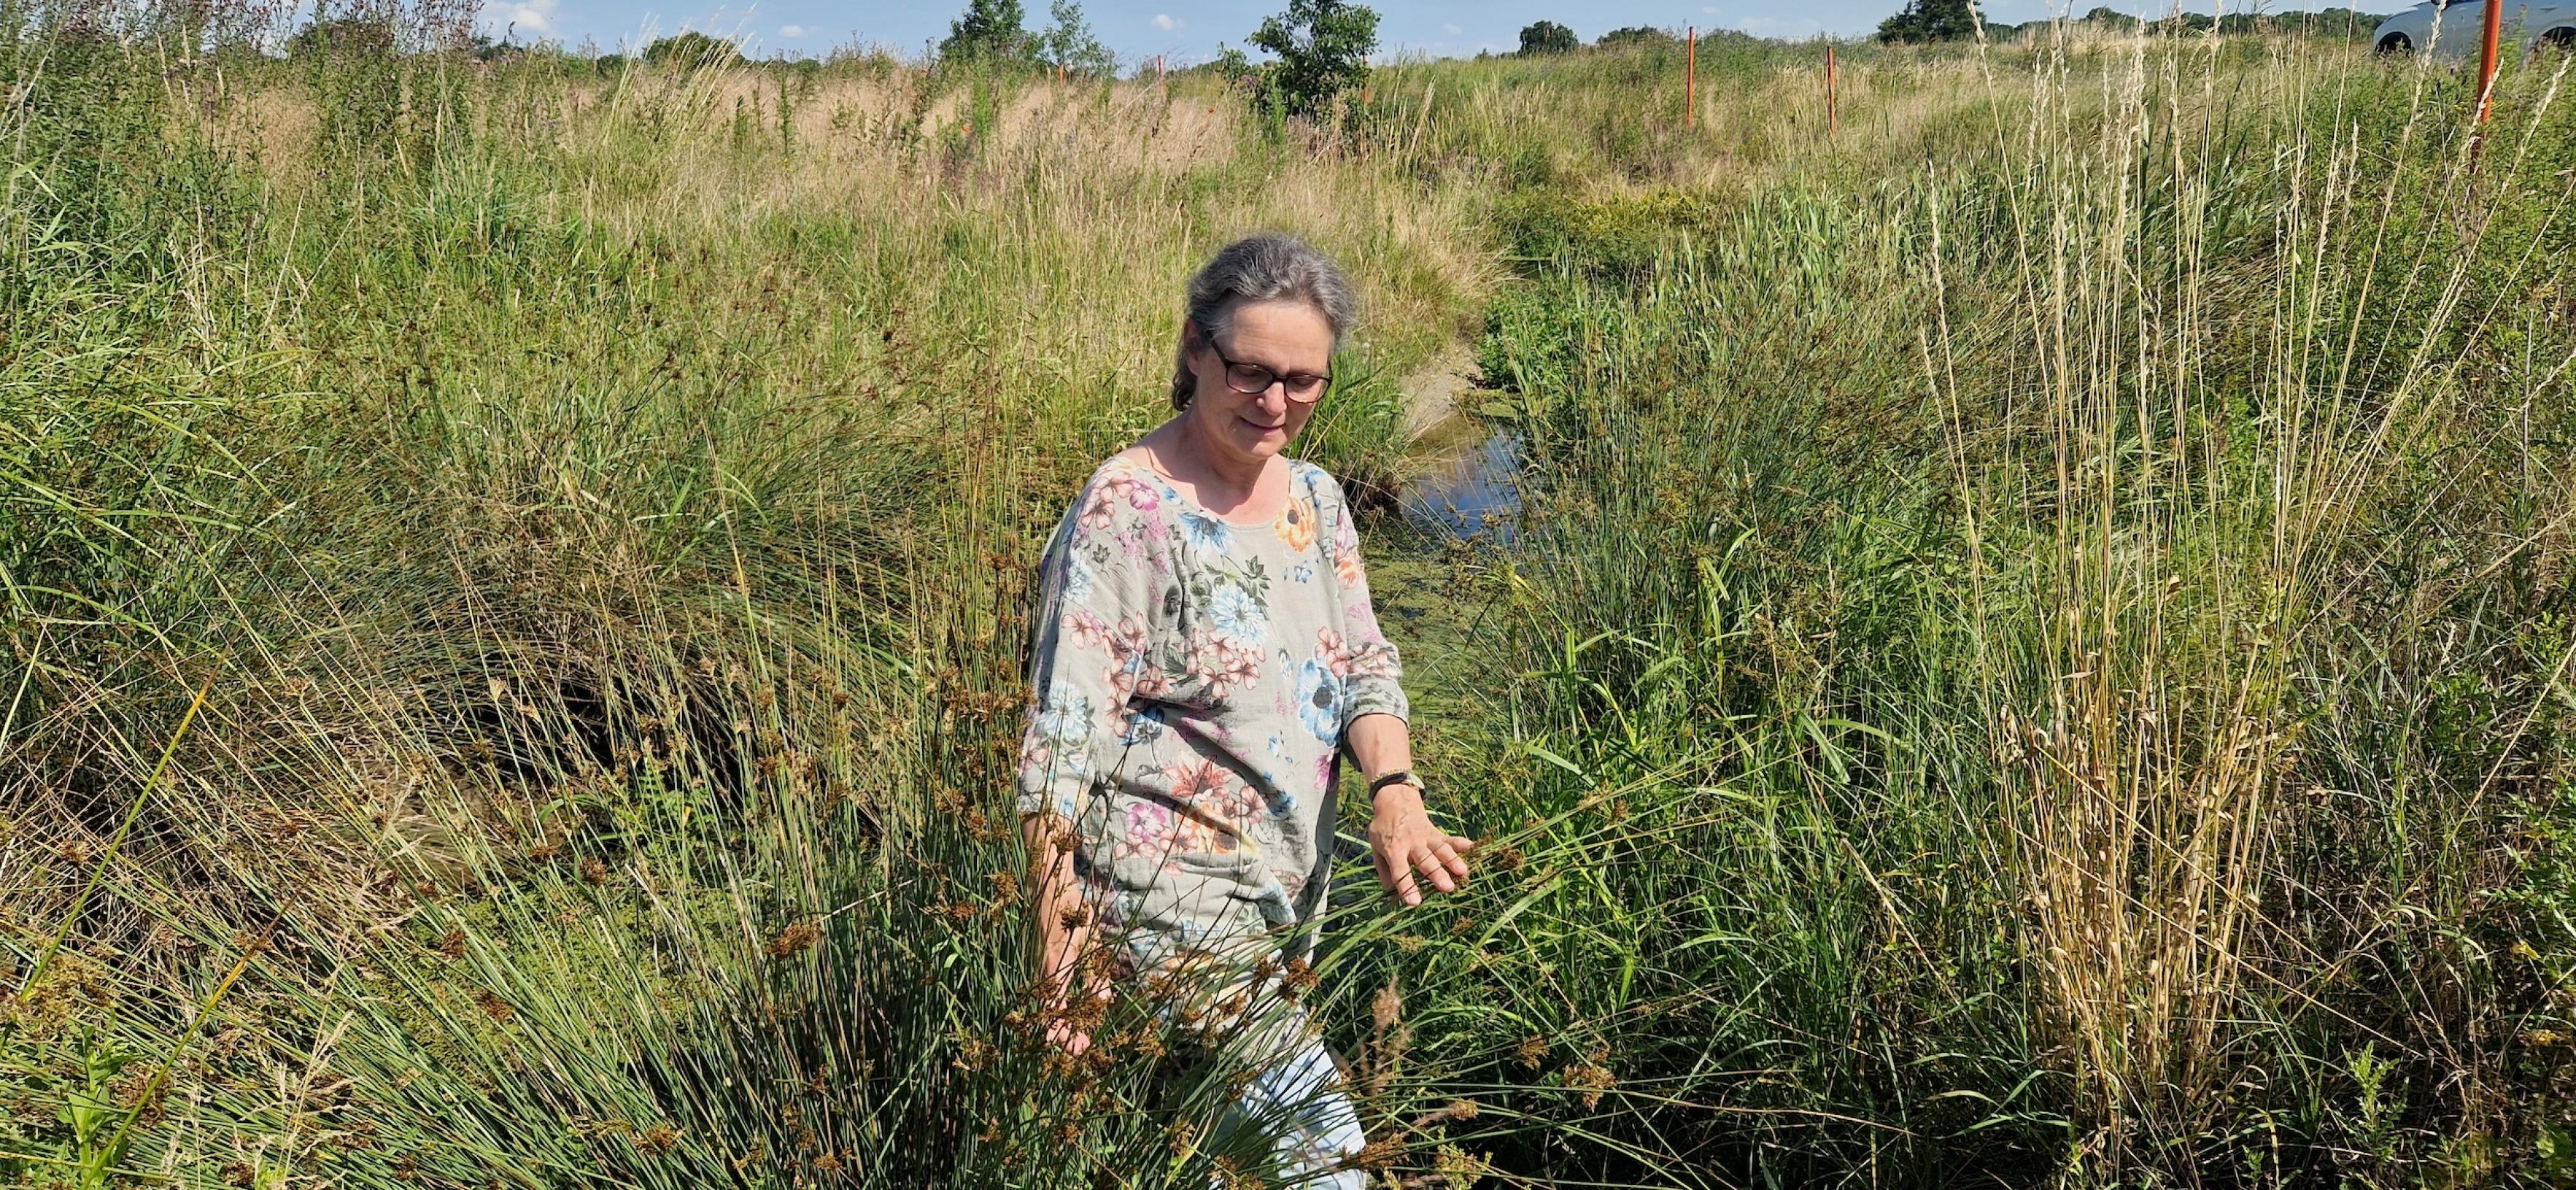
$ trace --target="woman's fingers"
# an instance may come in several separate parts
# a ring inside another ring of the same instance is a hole
[[[1454,837],[1436,838],[1431,848],[1435,853],[1448,877],[1462,888],[1468,879],[1469,868],[1457,845],[1459,841]]]
[[[1412,880],[1409,862],[1390,854],[1388,849],[1382,847],[1374,850],[1372,858],[1383,887],[1411,906],[1420,904],[1420,894]]]
[[[1409,907],[1422,904],[1424,882],[1439,893],[1455,893],[1467,883],[1470,873],[1466,855],[1474,850],[1475,842],[1470,838],[1420,828],[1399,831],[1373,850],[1372,859],[1383,886]]]
[[[1442,893],[1456,892],[1456,884],[1449,866],[1458,862],[1453,855],[1444,855],[1445,844],[1435,837],[1433,841],[1415,845],[1411,851],[1412,863]],[[1456,878],[1464,878],[1462,864]]]

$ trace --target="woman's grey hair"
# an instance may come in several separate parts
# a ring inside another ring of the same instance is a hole
[[[1301,301],[1323,316],[1330,330],[1335,350],[1356,314],[1357,299],[1339,269],[1321,253],[1295,237],[1279,233],[1262,233],[1240,239],[1220,250],[1188,283],[1185,319],[1211,341],[1229,329],[1234,311],[1243,303],[1280,300]],[[1170,399],[1173,410],[1186,410],[1195,394],[1196,380],[1189,365],[1185,333],[1177,352]]]

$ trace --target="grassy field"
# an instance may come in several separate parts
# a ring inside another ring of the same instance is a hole
[[[289,60],[202,53],[177,24],[122,41],[70,33],[0,46],[12,167],[0,220],[0,989],[0,1176],[39,1186],[1259,1185],[1261,1138],[1210,1129],[1236,1070],[1191,1021],[1122,999],[1089,1062],[1049,1055],[1028,983],[1011,803],[1029,574],[1046,530],[1093,463],[1160,420],[1182,280],[1234,234],[1292,229],[1341,259],[1368,310],[1302,450],[1359,490],[1385,620],[1405,654],[1436,810],[1487,842],[1471,891],[1406,915],[1346,870],[1308,998],[1351,1067],[1380,1175],[1403,1185],[2552,1186],[2576,1178],[2576,291],[2568,287],[2576,136],[2556,58],[2509,65],[2483,138],[2462,77],[2325,40],[2027,35],[1995,47],[1847,51],[1830,133],[1816,47],[1712,40],[1686,125],[1674,47],[1380,68],[1348,127],[1267,126],[1210,76],[1091,84],[936,71],[878,53],[700,71],[349,46]],[[1450,542],[1393,510],[1442,447],[1503,432],[1521,444],[1523,504],[1508,542]],[[1464,370],[1463,419],[1413,445],[1406,419]]]

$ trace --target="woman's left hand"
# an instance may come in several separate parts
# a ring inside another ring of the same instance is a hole
[[[1374,863],[1383,886],[1409,906],[1418,906],[1423,898],[1415,875],[1419,874],[1441,893],[1455,892],[1466,883],[1470,871],[1465,857],[1474,847],[1473,839],[1444,833],[1432,823],[1422,802],[1419,788],[1408,784],[1395,784],[1380,790],[1374,798],[1375,813],[1368,829]]]

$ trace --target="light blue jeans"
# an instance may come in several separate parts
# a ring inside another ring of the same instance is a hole
[[[1229,1106],[1219,1126],[1221,1130],[1258,1129],[1275,1137],[1275,1171],[1282,1186],[1308,1190],[1367,1190],[1367,1176],[1352,1163],[1367,1141],[1354,1104],[1340,1085],[1340,1072],[1302,1009],[1286,1003],[1268,1005],[1261,1024],[1235,1043],[1252,1045],[1242,1056],[1259,1069],[1237,1102]],[[1179,949],[1173,936],[1153,931],[1130,930],[1123,937],[1138,971],[1151,971],[1172,960]],[[1276,976],[1265,992],[1276,993]]]
[[[1334,1062],[1319,1040],[1264,1068],[1228,1114],[1236,1124],[1270,1128],[1277,1137],[1276,1162],[1281,1185],[1312,1190],[1366,1190],[1366,1173],[1349,1164],[1367,1141],[1352,1103],[1337,1085],[1338,1075]]]

